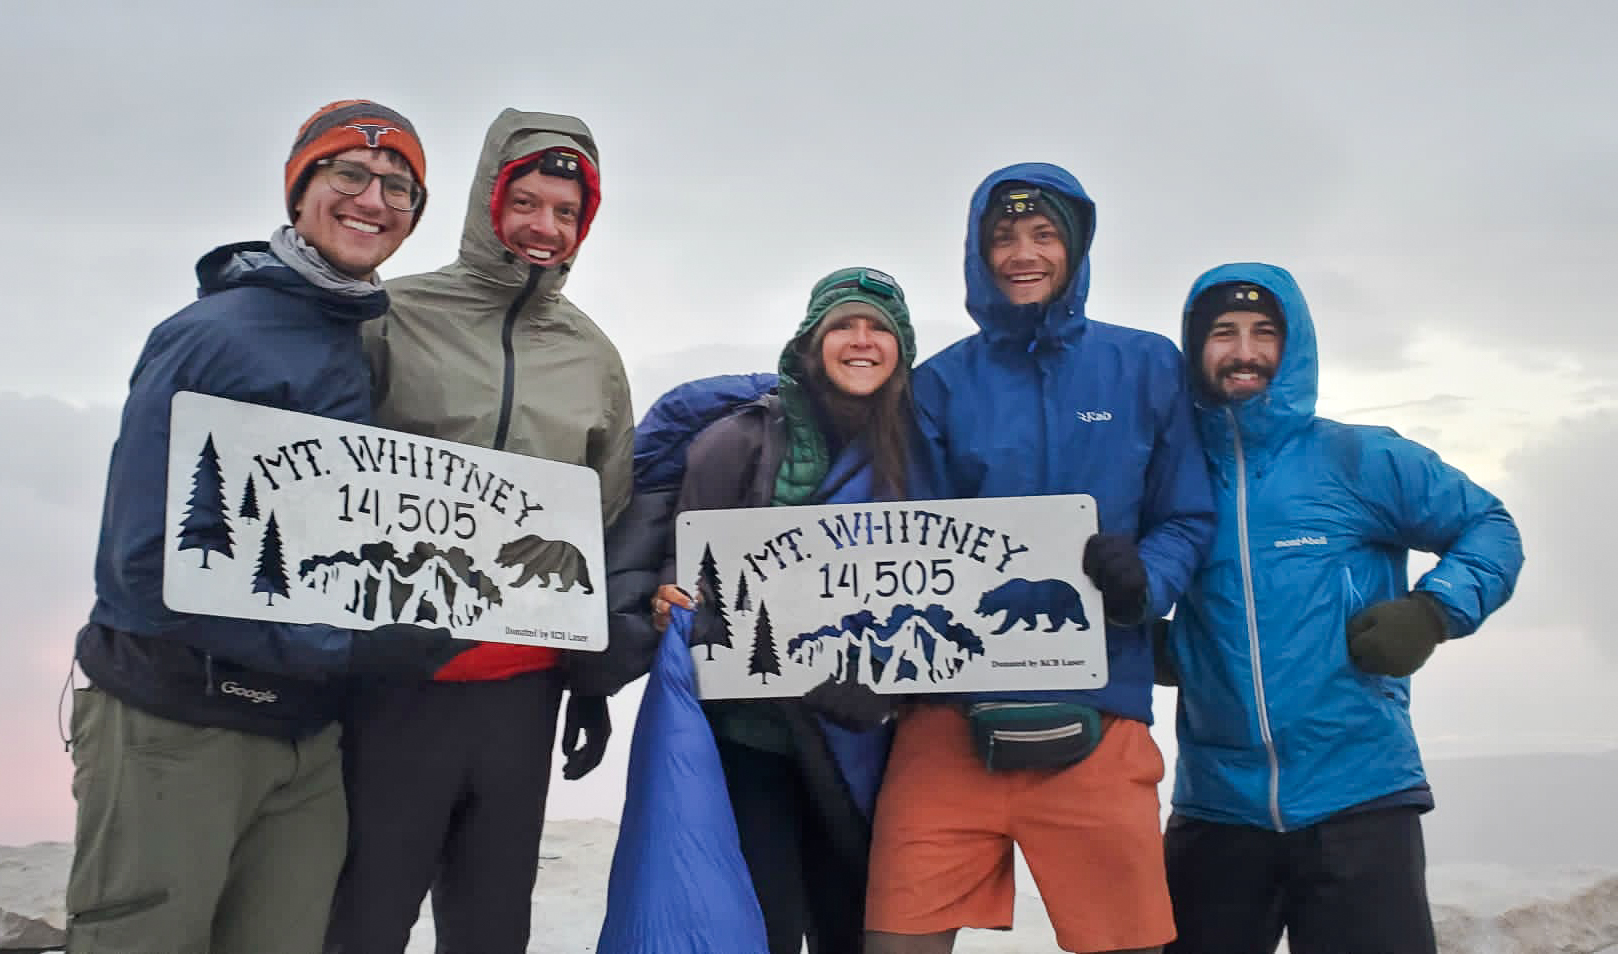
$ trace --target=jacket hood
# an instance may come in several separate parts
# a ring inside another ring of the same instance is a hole
[[[236,288],[261,287],[317,303],[328,318],[337,321],[361,322],[381,316],[388,308],[388,294],[379,287],[374,293],[358,296],[348,296],[326,291],[314,285],[274,255],[267,242],[253,241],[221,246],[203,256],[195,266],[199,285],[199,298]]]
[[[779,388],[787,433],[786,450],[776,482],[776,504],[794,505],[806,502],[819,490],[832,464],[831,451],[816,414],[807,367],[803,361],[802,348],[832,308],[852,301],[865,304],[884,314],[896,336],[899,351],[894,374],[911,372],[916,352],[914,330],[902,288],[888,273],[857,266],[836,270],[819,281],[812,290],[805,316],[782,350],[778,366]]]
[[[1080,335],[1087,321],[1084,310],[1090,278],[1089,252],[1095,229],[1095,205],[1076,178],[1060,167],[1046,163],[1025,163],[1009,166],[990,174],[976,189],[970,203],[965,252],[966,309],[991,343],[1030,348],[1038,344],[1055,347]],[[1070,273],[1066,285],[1054,300],[1044,305],[1013,305],[999,288],[983,254],[982,222],[992,196],[1000,186],[1013,182],[1027,183],[1065,196],[1074,206],[1076,231],[1068,253]]]
[[[1262,263],[1232,263],[1211,269],[1195,280],[1182,311],[1181,345],[1186,350],[1186,366],[1196,403],[1199,425],[1209,452],[1226,449],[1231,441],[1229,424],[1233,418],[1245,443],[1261,447],[1273,444],[1314,419],[1318,387],[1318,361],[1316,336],[1310,311],[1296,280],[1282,267]],[[1264,391],[1240,402],[1230,403],[1210,398],[1202,382],[1201,355],[1190,353],[1191,305],[1204,290],[1216,285],[1240,282],[1256,284],[1276,296],[1286,328],[1281,360],[1274,377]]]
[[[580,151],[599,171],[599,153],[592,134],[583,121],[571,116],[538,112],[524,112],[509,108],[502,111],[489,127],[472,182],[460,249],[460,262],[476,274],[503,285],[523,285],[532,269],[543,268],[548,274],[542,278],[540,292],[548,297],[559,291],[577,255],[578,245],[568,259],[553,266],[536,266],[518,259],[496,236],[492,200],[501,172],[510,163],[557,147]],[[600,196],[587,197],[580,219],[580,247],[599,204]]]

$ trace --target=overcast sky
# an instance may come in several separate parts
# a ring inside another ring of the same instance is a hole
[[[1618,254],[1618,127],[1611,5],[1597,2],[1488,3],[1374,0],[1333,9],[1265,3],[911,2],[506,4],[462,3],[46,3],[0,0],[0,325],[10,346],[0,351],[0,592],[0,725],[8,792],[0,806],[0,844],[71,835],[70,765],[53,727],[73,635],[91,604],[90,571],[107,451],[131,366],[149,328],[193,297],[195,259],[219,243],[264,238],[284,219],[281,168],[298,123],[337,98],[372,97],[410,116],[425,142],[431,198],[422,225],[384,269],[389,277],[436,267],[454,256],[476,153],[487,124],[503,106],[578,114],[601,145],[604,203],[566,291],[620,344],[640,410],[665,387],[708,373],[769,369],[815,278],[840,265],[865,264],[891,271],[908,290],[924,356],[967,332],[960,262],[968,195],[984,174],[1011,161],[1050,160],[1073,170],[1098,203],[1090,314],[1176,336],[1181,298],[1200,270],[1223,261],[1262,259],[1293,269],[1320,325],[1323,413],[1391,426],[1429,444],[1501,495],[1522,523],[1529,560],[1515,600],[1474,638],[1441,649],[1415,682],[1417,728],[1429,753],[1608,747],[1618,655],[1607,608],[1615,520],[1609,478],[1618,453],[1618,377],[1609,277]],[[586,782],[559,784],[551,804],[558,815],[616,815],[634,698],[615,704],[620,732],[608,765]]]

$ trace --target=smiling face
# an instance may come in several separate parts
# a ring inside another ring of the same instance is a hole
[[[327,177],[332,174],[327,167],[314,173],[296,204],[295,230],[338,271],[356,278],[365,278],[394,253],[411,230],[413,212],[399,212],[383,202],[381,178],[374,178],[358,196],[344,195],[330,184]],[[388,150],[355,148],[331,157],[362,165],[377,175],[412,175],[409,166],[396,154]]]
[[[1280,361],[1284,337],[1281,324],[1265,313],[1247,311],[1230,311],[1216,317],[1210,325],[1202,350],[1200,365],[1208,391],[1227,401],[1242,401],[1265,390],[1273,378]]]
[[[871,308],[839,306],[827,314],[819,328],[821,365],[830,384],[845,396],[868,397],[880,389],[894,373],[899,352],[898,340],[886,322]]]
[[[580,181],[546,174],[536,169],[511,180],[506,189],[500,215],[500,233],[506,246],[523,261],[539,265],[551,265],[567,260],[576,248],[583,197]]]
[[[1045,215],[1036,213],[998,220],[992,227],[987,248],[987,262],[997,285],[1013,304],[1043,304],[1052,300],[1065,284],[1069,271],[1067,250],[1057,226]]]

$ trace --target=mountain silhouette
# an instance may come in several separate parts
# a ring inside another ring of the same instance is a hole
[[[819,669],[828,665],[838,681],[854,680],[870,685],[892,685],[902,682],[942,682],[960,674],[972,657],[984,655],[983,640],[967,627],[955,622],[949,610],[935,603],[921,610],[906,603],[896,606],[881,624],[866,610],[844,616],[838,623],[792,637],[787,646],[788,657],[797,663]]]
[[[503,605],[500,589],[489,576],[476,568],[474,559],[460,546],[444,549],[428,541],[417,542],[403,558],[390,541],[362,544],[357,554],[346,550],[307,558],[300,563],[298,576],[310,588],[325,593],[333,589],[349,598],[344,608],[375,621],[381,613],[390,621],[458,626],[472,625],[490,606]]]

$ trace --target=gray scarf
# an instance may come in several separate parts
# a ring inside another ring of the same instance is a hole
[[[283,225],[272,235],[269,243],[274,256],[318,288],[348,297],[364,297],[381,290],[381,283],[374,273],[366,279],[357,279],[338,271],[290,225]]]

